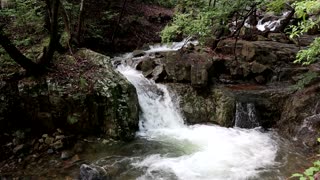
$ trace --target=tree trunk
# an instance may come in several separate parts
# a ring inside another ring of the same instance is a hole
[[[80,9],[78,20],[77,34],[76,35],[77,43],[80,44],[81,40],[81,35],[83,23],[84,7],[84,0],[81,0]]]
[[[51,7],[51,15],[50,20],[51,18],[50,27],[50,40],[49,45],[43,57],[41,58],[40,63],[41,64],[45,66],[48,66],[52,59],[55,51],[56,51],[57,45],[59,42],[60,36],[59,38],[58,31],[58,13],[60,2],[60,0],[53,0],[52,4],[47,4],[48,7]]]
[[[115,38],[116,37],[116,33],[119,27],[121,21],[123,17],[125,9],[127,2],[127,0],[124,0],[122,7],[122,8],[118,21],[117,25],[116,25],[112,35],[111,41],[113,46]]]
[[[6,51],[13,60],[21,66],[27,71],[33,74],[39,74],[43,72],[44,70],[44,68],[39,65],[35,63],[30,59],[23,55],[12,43],[9,38],[5,35],[4,34],[2,30],[0,30],[0,43],[1,45]]]

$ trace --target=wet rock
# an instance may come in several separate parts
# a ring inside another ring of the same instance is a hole
[[[227,90],[225,89],[215,89],[214,92],[215,110],[215,114],[214,118],[216,123],[222,126],[229,127],[233,126],[233,122],[235,109],[235,105],[236,101],[234,95]]]
[[[156,82],[163,82],[165,78],[167,75],[167,73],[166,73],[163,65],[159,65],[155,67],[152,72],[152,79]]]
[[[106,180],[111,179],[108,176],[107,172],[102,167],[91,165],[82,164],[80,168],[80,174],[79,179],[82,180]]]
[[[179,97],[173,97],[179,99],[179,104],[181,108],[183,114],[186,119],[187,123],[191,124],[204,123],[211,123],[229,127],[232,126],[233,116],[234,116],[235,100],[233,95],[227,90],[222,90],[218,88],[216,89],[213,88],[206,91],[197,89],[187,84],[173,83],[169,83],[171,84],[166,84],[170,87],[171,91],[175,92]]]
[[[197,87],[203,87],[207,86],[208,82],[208,74],[206,64],[195,64],[191,66],[191,85]]]
[[[148,57],[146,58],[144,58],[140,60],[136,67],[136,69],[142,71],[142,72],[146,72],[152,70],[154,70],[152,69],[156,66],[155,65],[152,59]]]
[[[142,50],[135,50],[132,52],[132,56],[135,57],[140,57],[145,55],[146,53]]]
[[[318,144],[316,140],[320,135],[320,115],[319,117],[320,111],[320,84],[318,83],[316,84],[292,94],[286,101],[283,107],[283,111],[282,112],[280,121],[278,123],[279,133],[285,136],[290,138],[295,137],[297,141],[301,142],[304,145],[309,148],[315,148]]]

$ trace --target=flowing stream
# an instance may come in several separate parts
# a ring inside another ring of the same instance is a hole
[[[181,154],[175,154],[175,152],[164,154],[152,154],[139,161],[133,163],[133,166],[139,168],[145,168],[145,172],[138,179],[200,179],[244,179],[252,177],[260,177],[258,175],[274,165],[278,149],[277,144],[270,133],[263,133],[256,129],[251,130],[236,128],[225,128],[216,126],[202,125],[187,126],[183,123],[183,119],[178,110],[172,101],[167,89],[164,85],[158,85],[144,78],[142,74],[129,67],[122,66],[117,69],[126,76],[131,83],[136,87],[142,112],[140,118],[140,127],[139,136],[152,141],[156,141],[167,142],[177,147],[180,151],[185,151]]]
[[[285,179],[298,167],[290,164],[293,162],[299,163],[304,158],[294,151],[290,144],[277,136],[277,134],[271,131],[266,132],[258,128],[252,129],[243,129],[238,127],[232,128],[226,128],[213,125],[186,125],[180,112],[178,107],[172,100],[171,95],[165,85],[157,84],[145,78],[142,74],[131,67],[124,65],[120,65],[117,69],[136,87],[141,110],[139,126],[140,130],[137,133],[137,139],[132,143],[121,146],[115,148],[112,156],[103,156],[97,161],[94,164],[109,170],[111,173],[116,174],[113,179],[164,180],[224,180],[228,179],[233,180],[256,179]],[[237,104],[239,111],[237,115],[247,117],[251,122],[255,117],[255,110],[253,104]],[[158,46],[157,49],[164,49]],[[243,115],[246,111],[247,115]]]

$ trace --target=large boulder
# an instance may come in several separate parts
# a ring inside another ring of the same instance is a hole
[[[55,63],[58,67],[56,72],[52,72],[45,76],[39,77],[27,77],[6,85],[0,86],[1,100],[1,104],[5,104],[0,110],[1,117],[6,117],[6,121],[15,122],[15,126],[36,128],[40,131],[53,130],[59,128],[71,133],[92,134],[103,134],[109,137],[126,140],[134,138],[135,133],[138,129],[138,116],[139,106],[136,91],[133,85],[128,82],[125,77],[115,70],[111,64],[110,59],[106,56],[99,54],[87,49],[81,49],[76,53],[75,57],[69,56],[61,57],[59,61]],[[6,104],[8,99],[11,99],[14,104]],[[3,109],[10,109],[10,112],[5,113]]]
[[[157,82],[170,82],[189,83],[195,87],[207,87],[209,80],[209,75],[208,71],[212,65],[212,55],[206,52],[200,52],[194,49],[183,48],[183,49],[176,51],[172,51],[159,53],[153,56],[145,57],[139,60],[139,62],[136,67],[137,69],[142,71],[145,76],[154,80]]]
[[[217,124],[222,126],[229,127],[233,126],[233,119],[235,108],[235,97],[226,89],[217,88],[213,88],[208,90],[198,89],[193,87],[189,84],[171,83],[167,84],[174,93],[179,97],[175,97],[179,103],[182,112],[188,124],[206,123],[210,123]]]

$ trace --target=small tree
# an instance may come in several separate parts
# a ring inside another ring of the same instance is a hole
[[[59,43],[60,36],[58,34],[58,13],[60,4],[60,0],[46,0],[45,3],[47,11],[48,11],[50,24],[50,41],[48,46],[44,48],[43,52],[43,56],[40,59],[38,63],[36,63],[32,60],[28,58],[19,51],[17,47],[13,44],[7,35],[3,30],[6,25],[4,22],[1,23],[0,28],[0,44],[14,61],[23,67],[28,73],[35,74],[40,74],[44,72],[51,62],[58,43]],[[22,2],[16,1],[18,2],[16,3],[24,3]],[[1,14],[1,18],[3,18],[3,14]]]

